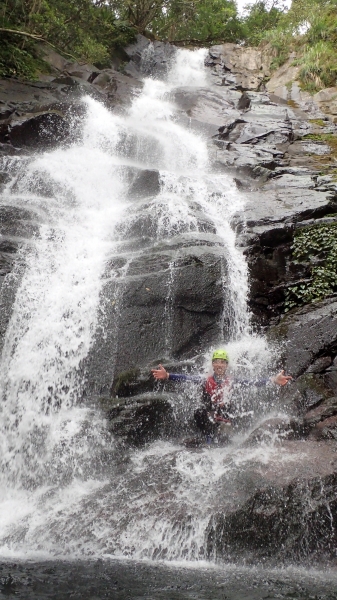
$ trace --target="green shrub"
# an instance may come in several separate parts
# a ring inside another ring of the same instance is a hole
[[[336,49],[337,37],[337,0],[293,0],[290,10],[279,15],[276,26],[268,29],[263,34],[260,40],[269,42],[274,51],[275,57],[272,63],[272,69],[278,68],[286,61],[291,51],[295,50],[299,56],[296,62],[301,67],[299,77],[303,88],[311,92],[315,92],[325,87],[336,86],[337,62]]]
[[[269,43],[274,52],[274,57],[271,64],[271,69],[275,70],[281,66],[286,62],[289,57],[289,52],[293,49],[295,41],[293,35],[292,29],[286,29],[281,26],[277,27],[264,33],[263,38],[265,42]]]
[[[32,80],[36,79],[39,72],[48,72],[48,65],[37,56],[35,46],[31,41],[22,49],[18,43],[18,38],[15,36],[3,36],[0,40],[0,77],[8,77],[13,76],[21,78],[26,78]]]
[[[331,43],[327,41],[321,40],[314,44],[314,46],[306,46],[302,60],[300,62],[301,68],[299,76],[301,81],[303,82],[303,87],[309,91],[315,92],[325,87],[332,87],[336,85],[337,65],[336,52]]]
[[[288,288],[285,301],[285,311],[300,305],[323,299],[337,292],[337,222],[333,222],[306,227],[298,231],[295,236],[292,248],[294,261],[295,264],[301,263],[308,267],[310,271],[310,275],[307,280],[298,283]]]

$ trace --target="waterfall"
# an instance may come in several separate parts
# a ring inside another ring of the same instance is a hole
[[[115,339],[109,340],[111,369],[106,378],[112,381],[119,328],[119,304],[123,281],[136,257],[148,248],[131,250],[132,226],[142,213],[151,219],[155,240],[169,243],[183,234],[193,241],[203,234],[197,214],[202,213],[215,231],[220,256],[228,265],[228,283],[223,276],[226,318],[230,321],[228,346],[233,367],[256,374],[271,359],[265,340],[251,333],[247,308],[248,278],[246,265],[231,226],[233,215],[244,210],[244,198],[229,175],[212,170],[206,138],[178,120],[173,91],[182,86],[198,89],[209,85],[203,65],[204,51],[191,52],[180,50],[165,82],[146,78],[144,87],[125,114],[113,114],[92,98],[85,98],[86,112],[78,139],[71,146],[16,160],[12,180],[8,183],[2,201],[7,205],[30,208],[39,222],[39,233],[21,250],[17,265],[18,289],[2,353],[0,388],[1,402],[0,446],[1,450],[0,537],[1,554],[12,556],[129,556],[138,558],[198,560],[206,558],[205,533],[212,512],[235,505],[235,494],[230,485],[243,465],[269,461],[280,451],[264,445],[254,450],[224,448],[215,453],[194,454],[172,442],[157,442],[142,450],[122,450],[110,435],[98,406],[87,401],[87,359],[97,342],[104,342],[104,300],[113,306]],[[144,170],[159,172],[159,191],[150,197],[133,199],[129,195],[130,174]],[[171,321],[175,256],[173,252],[168,275],[163,340],[165,355],[170,356],[172,339]],[[107,278],[112,291],[109,298],[103,290]],[[225,480],[229,483],[226,498],[220,493]],[[124,260],[110,262],[116,255]],[[206,347],[205,365],[210,357]]]

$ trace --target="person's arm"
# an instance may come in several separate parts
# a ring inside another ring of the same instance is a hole
[[[283,370],[277,374],[277,375],[270,378],[270,380],[271,382],[276,384],[282,386],[286,385],[289,381],[293,380],[293,377],[289,375],[285,375],[285,371]]]
[[[262,387],[270,383],[274,383],[278,385],[282,386],[286,385],[289,381],[293,379],[292,376],[286,375],[284,369],[275,376],[266,379],[254,380],[233,380],[233,383],[243,386],[249,386],[253,385],[257,387]]]
[[[151,372],[156,380],[161,380],[184,381],[192,381],[196,383],[199,383],[203,381],[203,379],[201,376],[193,375],[180,374],[174,373],[170,373],[160,364],[157,369],[152,369]]]

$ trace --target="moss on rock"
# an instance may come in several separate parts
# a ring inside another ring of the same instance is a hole
[[[140,374],[140,368],[133,368],[119,373],[115,379],[112,387],[113,395],[122,397],[130,395],[130,384],[136,383],[137,379]]]

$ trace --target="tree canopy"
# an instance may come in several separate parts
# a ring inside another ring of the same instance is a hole
[[[337,61],[335,57],[335,49],[337,34],[337,0],[293,0],[290,10],[286,10],[286,0],[252,0],[247,6],[243,16],[238,16],[236,0],[3,0],[0,4],[0,76],[16,75],[31,78],[42,65],[36,50],[36,40],[43,40],[65,55],[92,62],[98,66],[107,66],[115,48],[121,47],[132,41],[138,32],[151,38],[188,46],[208,46],[219,43],[232,42],[255,46],[268,43],[275,49],[275,67],[286,60],[291,49],[297,50],[303,85],[312,90],[336,84]]]
[[[297,63],[301,68],[299,76],[303,86],[310,91],[314,92],[325,87],[335,86],[337,74],[336,42],[337,38],[337,0],[293,0],[289,11],[283,12],[275,26],[266,31],[263,39],[271,44],[275,49],[277,56],[276,64],[280,64],[288,58],[290,50],[295,50],[298,56]]]
[[[223,41],[238,42],[241,38],[241,25],[237,15],[237,7],[234,0],[172,0],[169,4],[166,11],[153,21],[152,28],[155,34],[165,40],[179,44],[190,45],[211,45]]]
[[[108,65],[111,52],[116,46],[126,44],[134,38],[135,32],[130,23],[119,18],[104,0],[7,0],[0,4],[0,75],[15,75],[32,77],[37,68],[41,66],[33,40],[43,40],[64,54],[76,58],[104,65]]]

